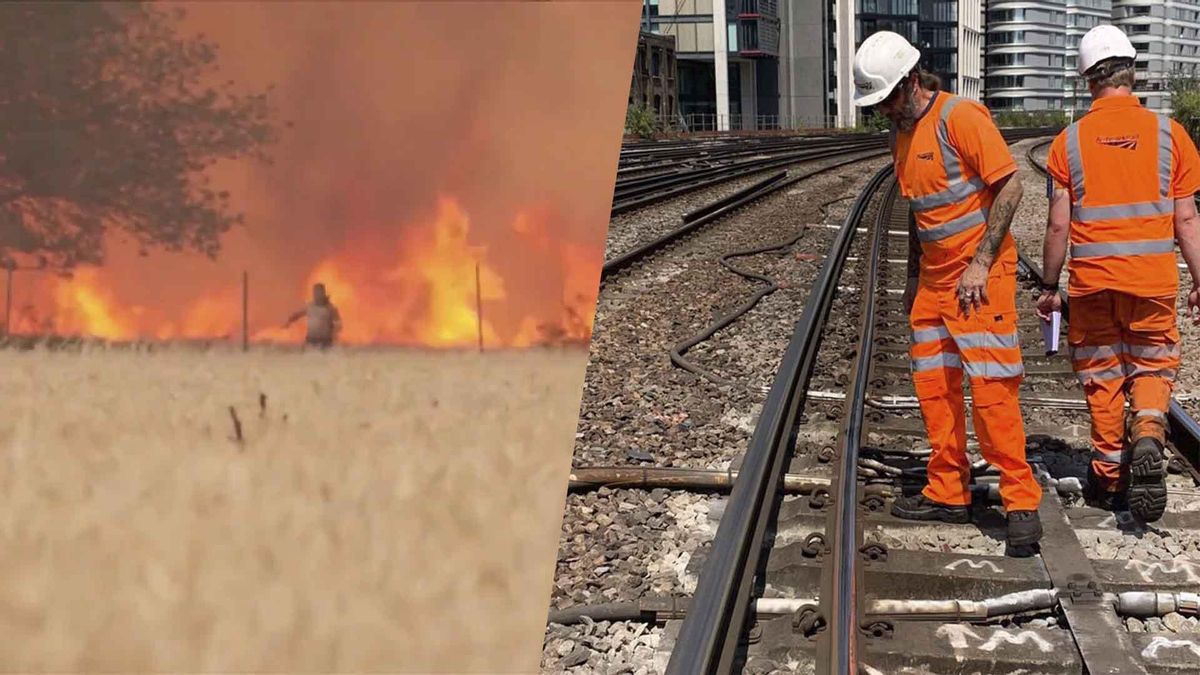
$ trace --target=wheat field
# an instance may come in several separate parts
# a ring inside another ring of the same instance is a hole
[[[0,672],[537,672],[586,353],[580,350],[473,355],[395,351],[307,352],[178,349],[85,349],[76,352],[0,350],[0,647]],[[241,422],[243,441],[236,441],[230,405]]]

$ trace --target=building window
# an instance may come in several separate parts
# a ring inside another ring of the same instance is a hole
[[[858,0],[857,6],[859,14],[918,15],[918,5],[917,0]]]
[[[987,35],[988,44],[992,45],[999,44],[1011,44],[1024,42],[1024,31],[1001,31]]]
[[[957,21],[957,2],[944,0],[921,0],[919,17],[921,21],[933,22],[952,23]]]

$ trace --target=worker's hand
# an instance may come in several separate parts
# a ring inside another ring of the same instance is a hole
[[[1193,284],[1193,288],[1188,297],[1188,303],[1189,313],[1194,324],[1200,324],[1200,282]]]
[[[914,305],[918,287],[919,278],[915,277],[911,277],[907,279],[906,286],[902,298],[903,305],[906,314],[911,314]]]
[[[979,311],[988,301],[986,289],[988,279],[989,269],[981,264],[973,261],[964,272],[957,287],[957,294],[960,306],[965,315],[969,316],[972,309]]]
[[[1055,291],[1043,291],[1037,301],[1037,314],[1042,320],[1049,321],[1053,312],[1057,311],[1061,311],[1062,301],[1059,292]]]

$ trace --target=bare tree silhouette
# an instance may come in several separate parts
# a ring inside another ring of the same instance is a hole
[[[183,37],[178,29],[183,10],[140,3],[58,3],[0,2],[0,258],[16,252],[44,257],[52,268],[67,272],[79,263],[102,263],[105,233],[115,229],[135,242],[144,255],[152,248],[198,251],[215,258],[222,234],[242,218],[230,209],[228,194],[210,188],[204,171],[218,160],[251,157],[266,161],[265,147],[277,139],[267,92],[237,94],[231,82],[209,87],[217,68],[217,46],[203,36]]]

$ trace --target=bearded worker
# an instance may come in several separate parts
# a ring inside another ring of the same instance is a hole
[[[855,106],[874,106],[891,121],[890,143],[899,190],[910,205],[908,276],[903,300],[912,330],[911,359],[912,377],[932,452],[928,462],[928,482],[920,494],[896,498],[892,514],[904,519],[969,523],[971,465],[968,458],[963,383],[964,370],[970,381],[976,435],[982,457],[1001,471],[1000,492],[1007,518],[1007,537],[1010,547],[1027,547],[1041,539],[1042,529],[1037,512],[1042,492],[1025,457],[1026,441],[1017,391],[1024,373],[1017,331],[1016,296],[1016,248],[1008,229],[1022,195],[1022,184],[1007,144],[982,104],[929,88],[937,80],[919,68],[920,52],[900,35],[883,30],[865,39],[854,58]]]

